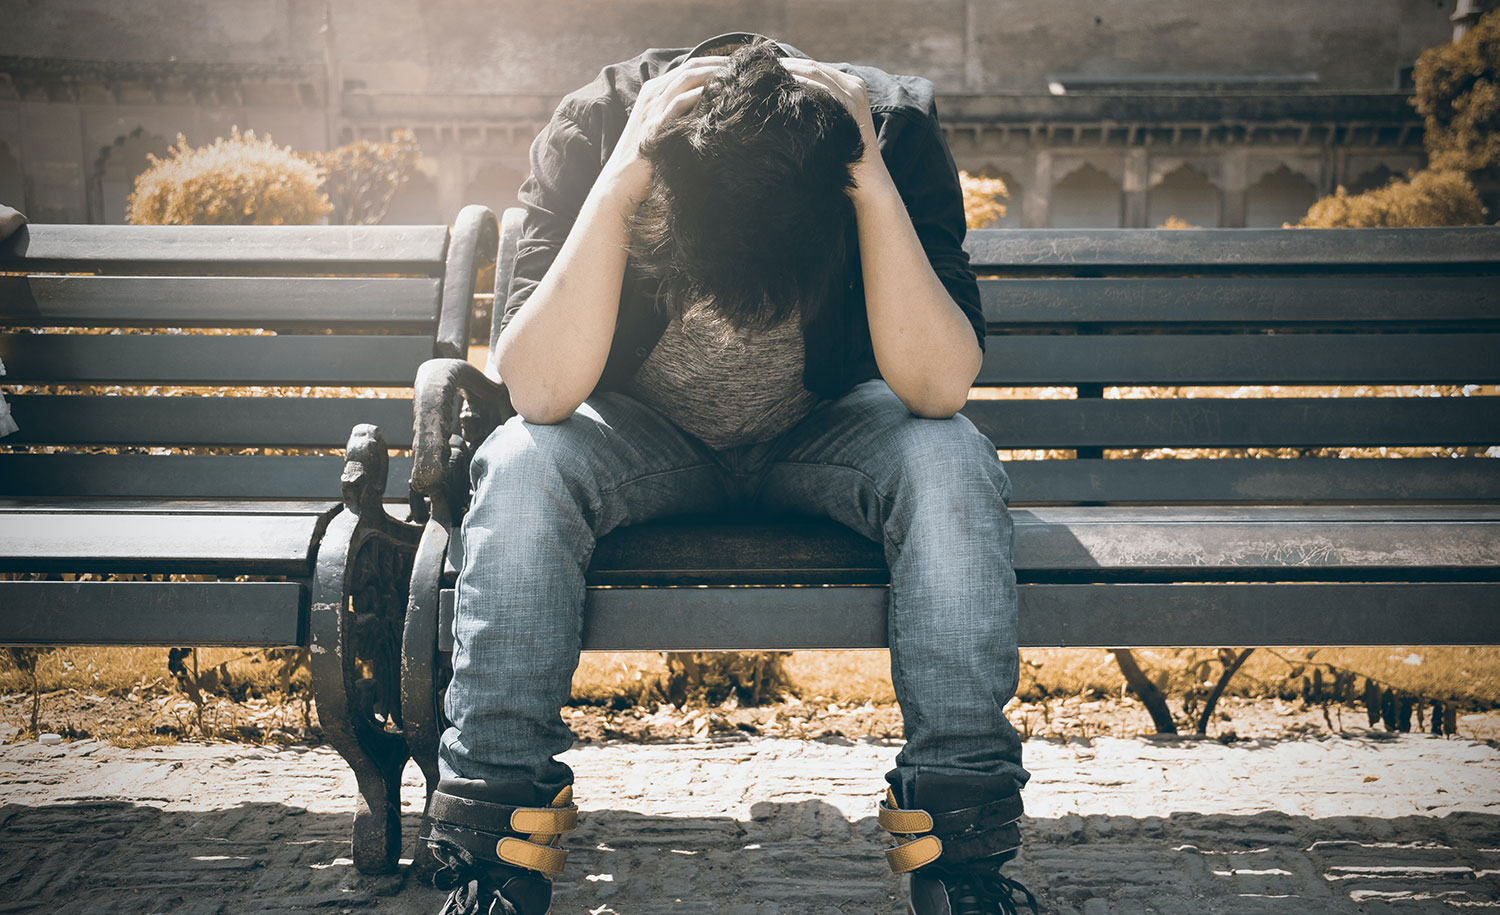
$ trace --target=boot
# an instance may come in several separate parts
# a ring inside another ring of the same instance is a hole
[[[562,871],[568,854],[558,847],[561,835],[577,829],[577,808],[572,802],[572,786],[563,788],[548,804],[531,783],[443,780],[431,798],[422,836],[441,866],[434,876],[434,885],[452,891],[438,915],[547,915],[551,899],[551,877]]]
[[[1020,893],[1034,915],[1039,912],[1035,897],[1024,885],[999,873],[1001,865],[1016,856],[1020,847],[1019,819],[1023,810],[1020,794],[1010,778],[917,775],[910,804],[902,807],[894,791],[889,788],[879,810],[879,823],[899,841],[885,853],[894,874],[909,874],[909,909],[912,915],[1019,915],[1015,895]]]

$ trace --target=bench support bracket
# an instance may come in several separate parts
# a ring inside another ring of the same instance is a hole
[[[400,777],[408,755],[401,710],[400,683],[401,642],[413,559],[421,528],[389,517],[381,501],[388,467],[387,445],[375,426],[355,426],[347,451],[343,480],[345,508],[332,520],[318,549],[310,622],[312,676],[322,730],[355,773],[359,791],[352,841],[352,859],[363,873],[394,872],[401,847],[400,811]]]

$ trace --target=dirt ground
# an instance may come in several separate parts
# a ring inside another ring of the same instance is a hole
[[[1179,915],[1299,912],[1380,915],[1500,910],[1500,710],[1459,716],[1457,735],[1394,734],[1369,723],[1363,708],[1228,696],[1206,737],[1153,735],[1149,715],[1133,698],[1068,698],[1012,703],[1007,714],[1027,738],[1026,849],[1011,868],[1055,915]],[[122,696],[63,689],[43,696],[42,727],[63,738],[43,743],[28,736],[30,697],[0,696],[0,911],[45,913],[436,912],[443,898],[404,867],[388,877],[358,874],[349,858],[348,833],[357,788],[347,764],[318,739],[315,710],[297,703],[219,701],[203,709],[202,724],[220,739],[198,739],[198,709],[177,691],[142,689]],[[573,863],[557,884],[553,912],[622,915],[662,912],[803,915],[902,913],[902,886],[879,863],[888,838],[873,823],[873,802],[902,740],[899,709],[895,705],[792,698],[768,707],[567,708],[563,714],[580,739],[565,758],[576,769],[583,827],[568,840]],[[409,764],[402,791],[406,855],[411,856],[424,794],[419,772]]]
[[[1006,870],[1034,890],[1051,915],[1283,915],[1288,912],[1368,915],[1494,911],[1500,903],[1500,749],[1472,739],[1354,732],[1344,736],[1254,738],[1225,743],[1209,738],[1033,738],[1026,743],[1026,849]],[[326,746],[259,746],[227,742],[121,747],[87,739],[46,745],[26,739],[0,746],[0,911],[55,914],[183,912],[206,915],[256,912],[437,913],[443,894],[423,885],[405,868],[389,876],[362,876],[350,865],[348,838],[356,784],[344,760]],[[820,915],[901,912],[901,887],[880,859],[888,840],[874,821],[875,801],[900,740],[830,736],[797,740],[741,732],[642,742],[613,738],[581,743],[564,756],[577,772],[582,825],[565,843],[572,856],[553,897],[556,915],[645,915],[649,913]],[[424,798],[419,772],[409,765],[401,793],[408,856]]]

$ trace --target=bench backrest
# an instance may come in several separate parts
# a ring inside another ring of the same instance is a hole
[[[1343,503],[1500,501],[1500,461],[1476,453],[1500,445],[1500,330],[1500,227],[1427,229],[973,230],[964,244],[980,280],[988,331],[984,366],[963,412],[1000,448],[1014,485],[1015,504]],[[522,213],[512,209],[503,218],[496,307],[502,309]],[[1456,387],[1471,396],[1409,396],[1452,392]]]
[[[1478,454],[1500,444],[1500,323],[1500,228],[1469,228],[1314,230],[988,230],[971,232],[966,245],[980,280],[988,330],[984,367],[965,413],[1004,451],[1019,452],[1008,462],[1018,503],[1318,503],[1500,501],[1500,462]],[[1022,388],[997,401],[995,388]]]
[[[433,356],[464,356],[476,277],[492,260],[496,242],[495,217],[484,207],[469,207],[451,231],[445,226],[346,226],[201,227],[32,225],[0,244],[0,358],[7,370],[2,383],[20,430],[0,443],[1,497],[73,496],[308,499],[338,499],[341,452],[355,423],[377,423],[392,448],[409,449],[412,433],[411,383],[421,362]],[[389,497],[405,498],[410,458],[393,459]]]

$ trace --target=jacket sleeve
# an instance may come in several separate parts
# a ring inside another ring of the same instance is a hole
[[[930,105],[924,115],[918,108],[895,112],[883,127],[888,134],[882,145],[888,167],[933,270],[956,304],[962,309],[974,329],[981,351],[985,344],[985,323],[977,281],[963,246],[966,230],[962,193],[957,167],[939,124],[935,105]]]
[[[502,329],[529,298],[552,264],[573,226],[583,203],[602,169],[599,139],[586,129],[565,101],[532,144],[530,151],[530,173],[522,185],[518,196],[525,209],[521,238],[518,243],[515,266],[507,293],[501,324]]]

